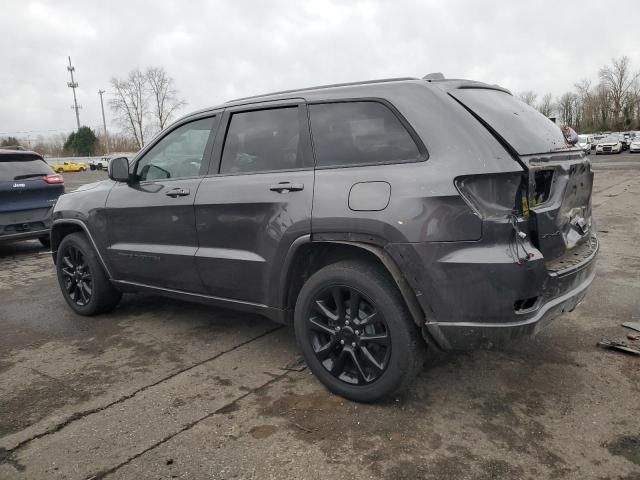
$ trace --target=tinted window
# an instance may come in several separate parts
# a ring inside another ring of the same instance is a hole
[[[402,124],[389,108],[379,102],[347,102],[310,105],[310,116],[314,147],[318,166],[339,166],[363,164],[407,161],[419,159],[420,154],[416,144]]]
[[[512,147],[521,155],[550,152],[559,149],[566,148],[564,137],[559,127],[535,109],[507,93],[495,90],[474,88],[455,90],[452,95],[483,120],[501,136]]]
[[[204,156],[207,143],[212,132],[214,117],[210,117],[182,125],[169,133],[151,148],[138,163],[136,171],[140,180],[153,180],[195,176],[199,175]]]
[[[303,167],[303,157],[300,140],[299,113],[298,107],[283,108],[235,113],[231,118],[224,146],[221,168],[221,173],[230,173],[253,172],[276,170],[289,170]]]
[[[49,166],[39,158],[26,155],[12,155],[10,156],[0,156],[0,181],[10,181],[42,176],[48,175],[54,173]]]

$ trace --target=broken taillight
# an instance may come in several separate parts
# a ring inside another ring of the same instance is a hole
[[[537,170],[534,174],[534,182],[532,196],[530,203],[532,207],[546,202],[550,197],[554,174],[554,170]]]
[[[522,173],[497,173],[459,177],[455,181],[455,185],[462,196],[474,211],[483,219],[502,218],[511,215],[521,215],[523,211],[522,194],[524,182]]]
[[[62,184],[64,183],[64,179],[62,175],[58,174],[51,174],[47,175],[42,177],[42,178],[46,183],[51,184]]]

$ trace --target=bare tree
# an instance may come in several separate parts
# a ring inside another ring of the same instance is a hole
[[[552,93],[546,93],[542,98],[537,108],[541,113],[547,117],[551,117],[554,107],[552,99]]]
[[[145,73],[152,99],[153,107],[153,114],[161,131],[165,127],[175,112],[187,104],[184,100],[179,98],[178,93],[174,86],[174,80],[166,72],[162,67],[149,67]]]
[[[527,90],[529,91],[524,91],[519,94],[518,97],[525,103],[530,106],[535,106],[535,104],[538,94],[531,90]]]
[[[575,113],[575,101],[576,95],[570,92],[565,92],[557,101],[558,110],[560,115],[560,118],[563,124],[571,126],[575,126],[575,122],[576,118]]]
[[[114,97],[109,101],[110,106],[122,128],[134,138],[139,149],[145,145],[145,134],[148,129],[146,122],[149,112],[149,89],[146,76],[138,69],[131,71],[126,79],[120,80],[116,78],[112,78],[111,83],[113,90]]]
[[[623,56],[618,59],[612,59],[612,65],[601,68],[599,72],[600,81],[608,88],[611,104],[611,108],[614,122],[618,125],[620,124],[620,115],[625,107],[632,89],[640,74],[640,72],[632,73],[631,71],[628,57]]]

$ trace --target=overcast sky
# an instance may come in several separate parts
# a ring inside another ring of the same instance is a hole
[[[133,67],[164,66],[188,104],[183,113],[238,97],[285,89],[331,83],[401,76],[420,76],[437,70],[452,78],[469,78],[499,84],[516,92],[530,89],[559,95],[585,76],[596,80],[598,69],[613,57],[629,55],[634,69],[640,69],[640,4],[636,1],[596,2],[572,1],[437,1],[415,0],[372,1],[287,1],[283,0],[179,1],[161,0],[57,1],[2,0],[3,45],[0,51],[0,135],[34,136],[76,129],[66,63],[69,54],[76,69],[81,123],[95,128],[101,124],[98,89],[108,89],[111,76],[124,77]],[[112,115],[105,104],[108,126]]]

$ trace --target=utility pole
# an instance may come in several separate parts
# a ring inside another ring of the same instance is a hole
[[[70,73],[71,78],[71,82],[68,82],[68,87],[73,89],[74,104],[71,108],[75,109],[76,118],[77,122],[77,129],[80,129],[79,111],[80,107],[77,102],[76,91],[75,89],[79,86],[77,82],[75,82],[73,72],[75,71],[75,67],[72,66],[70,56],[68,57],[69,63],[67,69]]]
[[[106,152],[108,155],[109,151],[109,142],[107,129],[106,124],[104,109],[103,99],[103,95],[105,92],[105,90],[99,90],[98,92],[100,96],[101,108],[102,112],[103,126],[104,129],[105,141]]]

